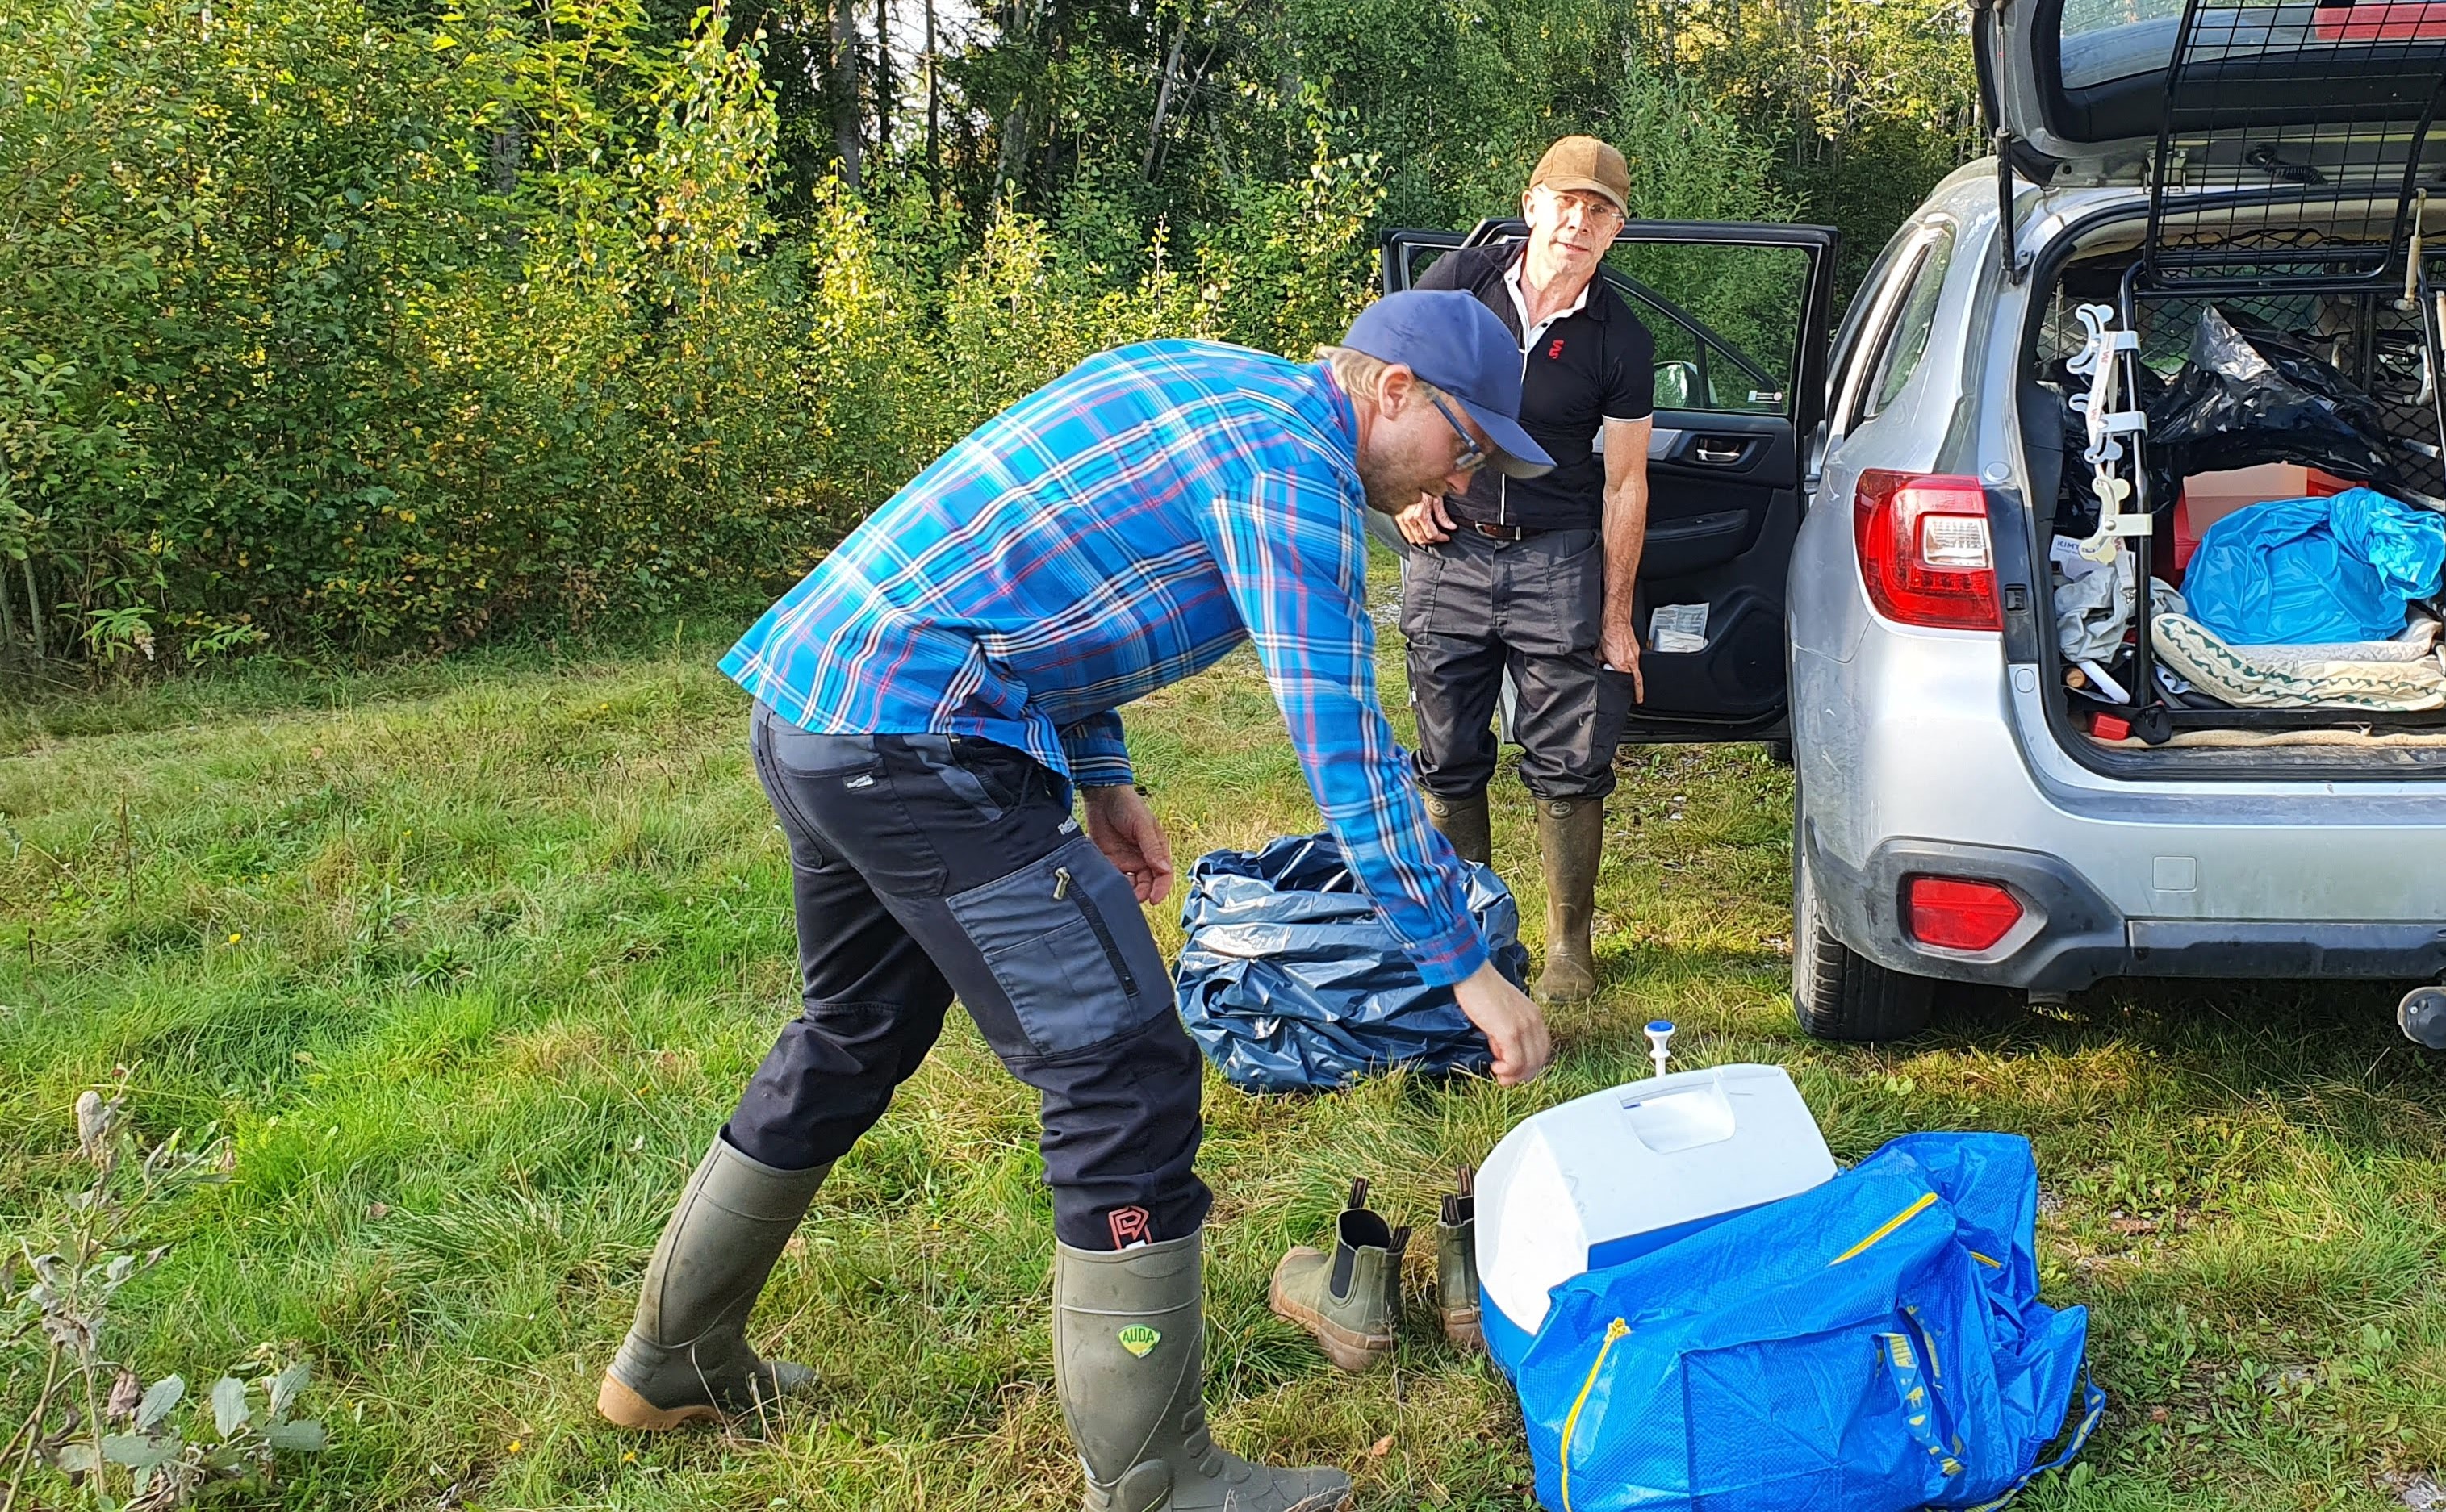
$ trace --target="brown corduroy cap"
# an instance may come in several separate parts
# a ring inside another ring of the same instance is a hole
[[[1559,191],[1590,191],[1606,196],[1626,217],[1628,214],[1629,182],[1626,159],[1618,150],[1594,137],[1571,135],[1555,141],[1540,159],[1531,177],[1529,188],[1547,186]]]

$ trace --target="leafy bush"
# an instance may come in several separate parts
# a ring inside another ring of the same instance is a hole
[[[654,0],[467,0],[437,11],[350,0],[23,0],[0,21],[0,658],[85,656],[97,668],[179,665],[264,647],[349,651],[445,647],[515,626],[555,627],[782,585],[950,440],[1095,349],[1157,335],[1203,335],[1296,354],[1337,332],[1369,289],[1374,236],[1387,224],[1459,224],[1508,208],[1537,151],[1564,130],[1602,131],[1628,155],[1643,215],[1774,219],[1800,209],[1757,121],[1822,71],[1869,92],[1849,113],[1949,155],[1954,0],[1914,0],[1892,25],[1848,0],[1812,0],[1791,14],[1593,0],[1285,0],[1278,28],[1195,8],[1014,9],[955,60],[943,144],[883,157],[884,101],[862,188],[810,174],[810,109],[806,17],[788,11],[773,57],[714,9],[679,27]],[[1756,280],[1714,273],[1701,302],[1738,337]]]

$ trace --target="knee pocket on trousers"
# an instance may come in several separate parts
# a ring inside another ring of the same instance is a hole
[[[1169,1003],[1161,975],[1128,948],[1146,930],[1128,883],[1082,838],[990,883],[951,895],[945,903],[1007,1000],[1033,1055],[1057,1055],[1102,1043],[1138,1028]]]

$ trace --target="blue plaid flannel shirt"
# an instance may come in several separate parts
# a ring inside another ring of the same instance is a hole
[[[1427,981],[1445,985],[1472,974],[1488,954],[1465,902],[1465,871],[1447,843],[1430,828],[1409,765],[1377,702],[1374,628],[1364,600],[1364,497],[1356,464],[1356,417],[1327,370],[1219,344],[1165,340],[1104,352],[1014,405],[946,453],[876,511],[746,632],[720,664],[730,677],[789,721],[817,734],[962,734],[1019,747],[1082,787],[1133,780],[1118,707],[1210,666],[1244,640],[1252,640],[1316,800],[1359,880]]]

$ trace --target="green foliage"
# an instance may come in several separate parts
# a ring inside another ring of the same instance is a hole
[[[42,1386],[0,1449],[0,1468],[9,1476],[0,1509],[16,1507],[22,1489],[50,1506],[64,1486],[81,1505],[167,1512],[211,1491],[268,1487],[280,1453],[313,1453],[326,1446],[322,1425],[292,1415],[310,1372],[303,1360],[270,1374],[271,1350],[258,1350],[259,1383],[226,1374],[216,1383],[191,1440],[172,1415],[187,1392],[183,1376],[166,1375],[144,1389],[139,1374],[105,1353],[122,1289],[166,1260],[169,1245],[148,1246],[148,1236],[193,1188],[227,1180],[232,1157],[226,1139],[190,1149],[179,1133],[149,1145],[133,1130],[122,1066],[107,1098],[89,1087],[74,1100],[78,1157],[92,1172],[85,1184],[14,1240],[0,1266],[0,1295],[14,1321],[0,1343],[28,1367],[11,1377]],[[124,1484],[125,1503],[113,1495]]]
[[[1367,292],[1378,233],[1393,224],[1458,226],[1511,210],[1531,162],[1556,134],[1593,130],[1627,152],[1643,216],[1742,219],[1836,215],[1861,261],[1914,196],[1971,145],[1958,0],[1813,0],[1769,9],[1719,0],[1277,0],[1253,8],[1012,0],[941,58],[933,113],[901,62],[889,113],[872,37],[846,71],[827,56],[831,0],[682,14],[671,0],[470,0],[430,10],[363,0],[29,0],[0,12],[0,658],[80,656],[97,676],[142,674],[251,651],[444,648],[518,626],[553,630],[778,588],[958,435],[1092,350],[1154,335],[1203,335],[1296,354],[1335,334]],[[1770,328],[1783,293],[1751,272],[1691,271],[1720,329]],[[842,79],[867,141],[859,188],[834,177]]]

